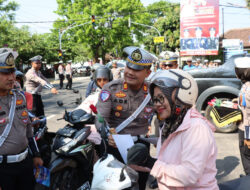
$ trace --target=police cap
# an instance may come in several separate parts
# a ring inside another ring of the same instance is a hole
[[[15,70],[15,63],[14,61],[18,55],[18,53],[9,48],[0,48],[0,72],[8,73],[16,71]]]
[[[31,62],[41,61],[42,60],[42,56],[38,55],[36,56],[35,56],[29,59]]]
[[[138,47],[130,46],[123,49],[123,50],[128,56],[126,60],[126,66],[132,69],[137,70],[142,70],[151,66],[153,62],[157,61],[157,57],[143,49],[142,49]]]
[[[67,63],[72,63],[72,60],[68,60]]]
[[[169,64],[174,63],[172,62],[177,62],[178,58],[178,55],[176,53],[169,51],[163,51],[165,52],[161,52],[159,56],[162,63],[163,62]]]

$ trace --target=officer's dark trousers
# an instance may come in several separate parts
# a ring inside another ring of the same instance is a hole
[[[32,113],[37,117],[46,115],[44,113],[44,106],[42,100],[41,95],[33,94],[33,104]]]
[[[67,86],[66,84],[66,88],[72,89],[72,77],[71,79],[70,75],[66,75],[66,77],[68,81]]]
[[[138,185],[139,183],[139,190],[145,190],[146,188],[146,184],[148,179],[149,173],[147,172],[138,172],[139,176]],[[120,154],[118,149],[116,148],[114,148],[110,146],[108,146],[108,153],[111,154],[117,159],[123,163],[124,163],[124,162]],[[142,141],[138,141],[134,143],[141,143],[145,144],[148,148],[148,149],[150,148],[150,144],[146,142]]]
[[[35,187],[35,179],[33,173],[33,163],[32,159],[28,156],[26,159],[18,163],[0,163],[0,184],[1,190],[33,190]]]
[[[243,131],[239,129],[239,146],[241,158],[243,167],[246,174],[247,175],[249,175],[250,173],[250,148],[249,150],[247,146],[244,146],[244,131]]]
[[[60,88],[63,88],[64,75],[63,74],[59,74],[60,84]]]

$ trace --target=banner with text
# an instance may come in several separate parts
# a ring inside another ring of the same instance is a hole
[[[217,55],[219,46],[219,0],[181,0],[180,23],[180,56],[195,55]]]

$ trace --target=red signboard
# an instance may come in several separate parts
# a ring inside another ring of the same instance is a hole
[[[181,56],[192,55],[217,55],[219,46],[219,0],[181,0],[180,25],[180,52]]]

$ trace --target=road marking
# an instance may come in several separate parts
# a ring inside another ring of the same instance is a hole
[[[47,121],[48,120],[56,116],[57,115],[51,115],[47,117]]]

